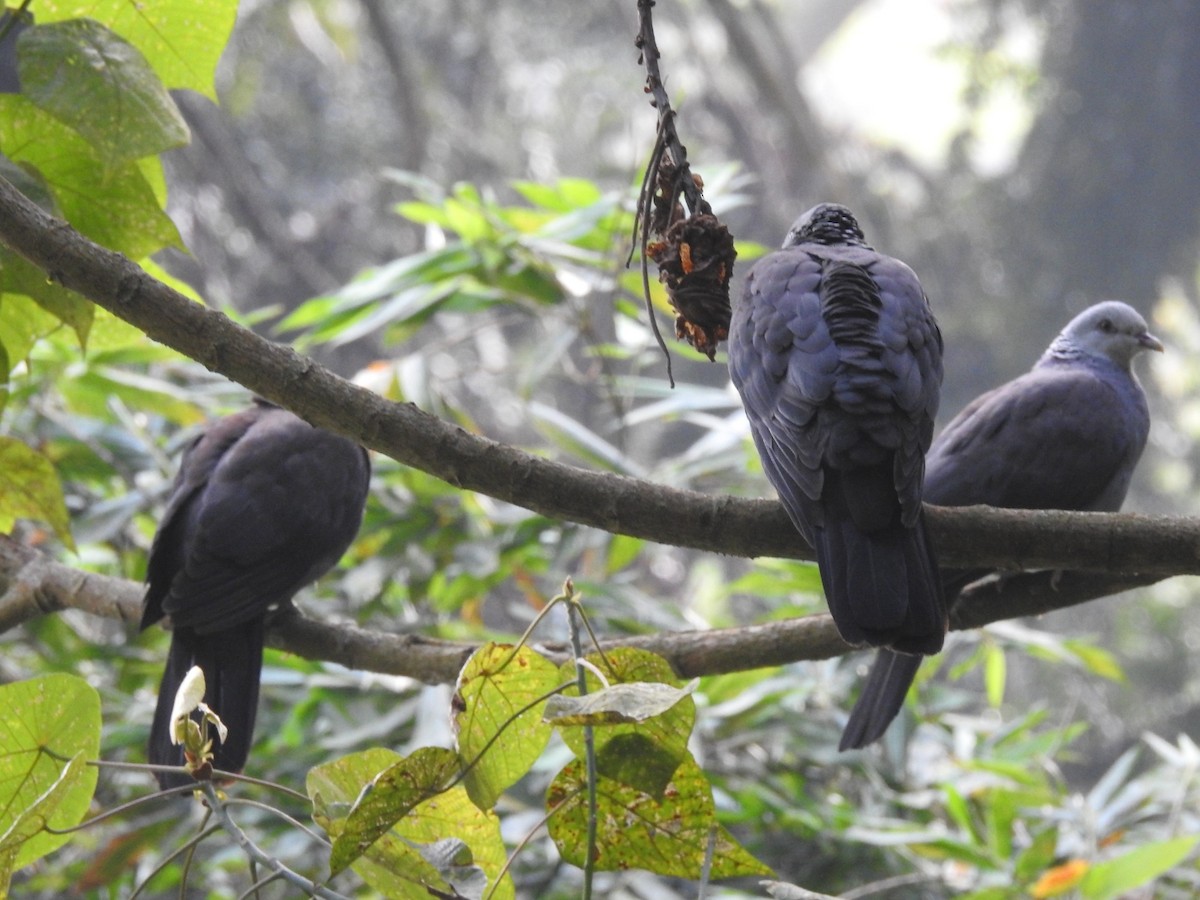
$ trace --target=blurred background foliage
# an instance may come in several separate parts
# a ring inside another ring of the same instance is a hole
[[[716,493],[768,494],[726,371],[673,344],[678,389],[668,390],[629,256],[632,198],[655,128],[635,56],[636,4],[438,0],[245,0],[218,73],[219,106],[196,94],[176,94],[194,140],[165,155],[170,213],[189,252],[164,251],[157,260],[211,304],[395,399],[413,402],[472,431],[582,465]],[[1028,368],[1071,314],[1102,297],[1123,297],[1146,313],[1169,349],[1144,375],[1155,424],[1126,509],[1190,514],[1197,499],[1200,357],[1200,4],[1127,0],[672,0],[656,6],[656,28],[682,135],[716,210],[739,239],[735,290],[760,247],[777,245],[797,213],[826,198],[856,209],[872,244],[911,263],[924,282],[947,339],[943,421],[978,393]],[[835,747],[865,656],[703,679],[695,755],[714,782],[724,822],[783,879],[844,896],[1026,896],[1050,872],[1086,896],[1104,896],[1103,875],[1076,886],[1067,861],[1116,859],[1141,846],[1140,872],[1176,867],[1153,896],[1195,896],[1200,872],[1162,841],[1198,833],[1199,627],[1193,580],[1177,579],[1130,596],[952,638],[940,665],[923,669],[920,696],[875,751],[839,756]],[[708,557],[545,519],[377,458],[366,524],[342,567],[299,601],[315,615],[384,630],[481,639],[517,633],[570,574],[604,634],[746,624],[824,609],[812,566]],[[181,449],[199,422],[244,402],[244,393],[98,310],[85,353],[65,328],[46,333],[15,371],[0,429],[39,446],[59,467],[82,565],[137,579]],[[309,767],[354,748],[449,743],[448,690],[268,653],[253,774],[299,785]],[[45,671],[79,671],[102,692],[105,759],[141,760],[166,638],[67,612],[0,636],[0,676],[6,681]],[[121,896],[194,825],[164,806],[86,833],[21,883],[27,896]],[[579,875],[535,842],[516,866],[522,896],[571,896]],[[550,763],[501,801],[510,843],[536,823]],[[603,876],[615,897],[692,896],[695,887],[630,873]],[[231,850],[206,860],[207,894],[236,897],[245,863]],[[147,788],[144,777],[106,774],[97,801],[106,809]],[[274,851],[302,869],[310,849],[282,834]],[[170,868],[152,886],[164,896],[179,874]]]

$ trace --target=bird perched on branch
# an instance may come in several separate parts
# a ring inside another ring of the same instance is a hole
[[[229,729],[226,741],[217,743],[214,767],[226,771],[242,771],[251,745],[259,690],[266,616],[271,608],[290,603],[296,593],[330,569],[350,545],[361,524],[370,472],[366,451],[349,440],[311,426],[290,412],[258,400],[253,407],[211,423],[185,452],[169,501],[149,554],[142,629],[169,615],[174,629],[150,736],[148,761],[162,765],[183,765],[182,749],[171,742],[170,719],[176,692],[192,665],[203,669],[207,688],[204,700]],[[163,788],[189,783],[186,775],[158,774]]]
[[[959,413],[940,434],[926,458],[925,501],[936,505],[961,506],[981,504],[1007,508],[1118,511],[1148,437],[1149,417],[1144,391],[1130,367],[1134,358],[1145,350],[1163,351],[1162,343],[1150,333],[1143,317],[1127,304],[1107,300],[1083,311],[1056,337],[1031,371],[979,397]],[[842,747],[862,747],[880,737],[900,710],[921,659],[884,650],[879,653],[843,734]],[[978,570],[944,572],[945,588],[952,603],[962,588],[988,573]]]
[[[729,341],[729,364],[765,471],[796,528],[814,548],[831,614],[843,639],[852,644],[890,647],[904,654],[931,654],[941,650],[947,625],[947,613],[934,554],[924,526],[921,506],[925,451],[930,445],[942,378],[942,338],[920,283],[907,264],[869,248],[854,216],[843,206],[823,203],[804,214],[791,229],[781,249],[760,260],[749,273],[742,301],[733,312]]]

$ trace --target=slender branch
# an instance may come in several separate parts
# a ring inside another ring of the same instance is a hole
[[[602,641],[601,650],[625,645],[642,648],[663,656],[681,677],[734,672],[839,656],[855,650],[842,641],[829,615],[815,615],[757,625],[700,631],[670,632]],[[371,631],[352,626],[319,622],[290,607],[271,617],[266,634],[268,645],[309,659],[333,662],[354,669],[409,677],[428,683],[453,683],[477,644]],[[143,587],[135,582],[81,573],[0,534],[0,621],[14,622],[71,608],[136,623],[140,615]],[[983,583],[965,593],[954,614],[954,629],[974,628],[1017,616],[1039,615],[1161,580],[1164,575],[1113,575],[1105,573],[1069,572],[1057,576],[1044,572],[1017,575],[995,584]],[[41,575],[40,604],[24,607],[24,618],[10,612],[6,590],[31,566]],[[572,657],[568,644],[540,643],[538,650],[560,665]]]
[[[208,805],[220,827],[235,840],[251,860],[265,867],[305,893],[305,895],[326,900],[350,900],[347,896],[332,890],[293,871],[279,860],[271,856],[258,847],[234,821],[230,815],[225,803],[222,802],[211,782],[199,782]]]
[[[656,0],[638,0],[640,27],[636,41],[647,76],[645,90],[652,96],[651,104],[658,112],[659,139],[665,147],[675,165],[677,183],[692,214],[711,214],[711,209],[691,175],[686,150],[679,137],[675,125],[675,113],[671,106],[659,66],[660,53],[657,46],[653,24],[653,9]],[[654,179],[648,179],[651,194],[655,188]]]

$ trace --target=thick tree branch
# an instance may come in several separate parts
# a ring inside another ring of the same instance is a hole
[[[128,259],[91,242],[60,220],[51,217],[0,177],[0,241],[60,282],[170,347],[319,425],[353,438],[368,447],[462,488],[483,493],[550,517],[672,545],[744,557],[813,558],[777,502],[704,495],[616,475],[594,472],[547,460],[464,431],[408,404],[396,404],[346,381],[289,348],[265,340],[153,279]],[[927,518],[944,565],[1015,570],[1064,569],[1147,575],[1200,574],[1200,520],[1099,513],[1029,512],[976,508],[930,509]]]
[[[799,661],[831,658],[854,650],[841,640],[829,615],[814,615],[766,624],[704,631],[674,632],[604,641],[604,647],[637,646],[662,655],[682,677],[742,671]],[[267,645],[310,659],[334,662],[355,669],[410,677],[428,683],[453,683],[475,644],[369,631],[348,625],[320,623],[291,608],[272,617],[267,632]],[[134,582],[80,572],[0,534],[0,632],[39,615],[73,608],[135,624],[140,619],[143,586]],[[1050,573],[1029,573],[978,587],[964,596],[955,615],[954,628],[972,628],[1017,616],[1040,614],[1074,605],[1121,590],[1155,582],[1162,576],[1114,576],[1098,573],[1066,573],[1054,579]],[[566,644],[541,643],[539,648],[560,663],[571,657]]]
[[[314,422],[461,488],[478,491],[552,517],[673,545],[740,556],[812,557],[776,502],[708,496],[548,461],[463,431],[409,405],[394,404],[337,377],[288,348],[264,340],[150,278],[132,262],[89,241],[35,206],[0,178],[0,240],[59,281],[171,347]],[[968,628],[1007,617],[1040,613],[1173,575],[1200,573],[1200,520],[1104,514],[929,508],[929,524],[946,565],[1019,570],[1059,568],[1090,571],[1066,575],[1054,586],[1038,575],[1010,579],[999,588],[985,586],[961,605],[957,625]],[[847,651],[827,615],[719,631],[666,634],[620,641],[662,652],[682,675],[723,672],[833,656]],[[0,632],[38,615],[72,607],[133,623],[140,619],[141,585],[72,570],[6,537],[0,539]],[[291,613],[277,616],[268,633],[271,646],[361,669],[406,675],[428,682],[452,682],[472,646],[411,636],[379,634],[341,625],[325,625]]]

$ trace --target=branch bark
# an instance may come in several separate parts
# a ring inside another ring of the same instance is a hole
[[[602,641],[603,647],[635,646],[663,655],[681,677],[726,673],[835,657],[857,649],[842,641],[830,616],[822,614],[758,625],[700,631],[674,632]],[[428,683],[453,683],[477,644],[426,638],[419,635],[375,632],[349,625],[318,622],[291,606],[276,613],[268,623],[267,645],[309,659],[333,662],[355,669],[409,677]],[[0,632],[36,616],[74,608],[133,624],[140,620],[144,586],[131,581],[80,572],[6,536],[0,535]],[[1114,576],[1103,573],[1065,573],[1059,576],[1045,572],[1024,574],[968,590],[958,605],[953,624],[954,629],[976,628],[1000,620],[1061,609],[1122,590],[1159,581],[1162,575]],[[538,649],[560,664],[571,658],[566,643],[541,642]]]

